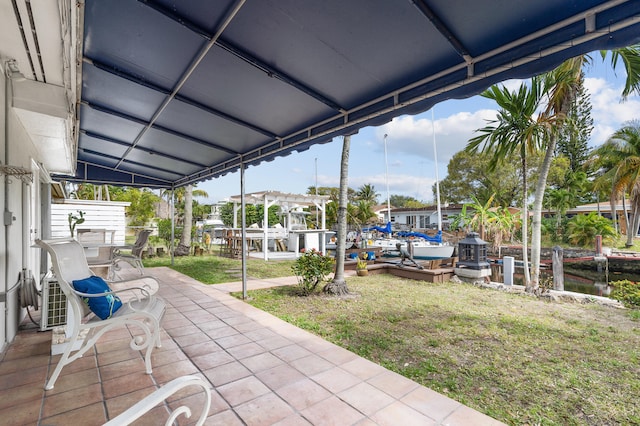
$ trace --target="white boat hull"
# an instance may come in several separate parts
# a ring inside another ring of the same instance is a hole
[[[418,244],[414,243],[413,252],[413,259],[423,259],[427,260],[436,259],[441,259],[448,258],[452,257],[455,247],[453,245],[439,244],[435,245],[431,244]]]
[[[411,241],[413,254],[413,258],[416,259],[430,260],[448,258],[452,257],[455,248],[453,245],[443,244],[435,244],[424,241],[417,241]],[[379,247],[388,254],[393,255],[399,255],[397,244],[401,244],[401,247],[407,249],[407,241],[393,238],[387,239],[378,239],[366,241],[368,247]]]

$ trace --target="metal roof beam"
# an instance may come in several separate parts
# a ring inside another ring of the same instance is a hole
[[[192,142],[222,151],[232,155],[238,155],[238,152],[222,146],[215,144],[209,142],[156,124],[152,124],[151,128],[174,135]],[[123,119],[144,126],[149,126],[149,122],[109,108],[95,104],[91,104],[83,100],[82,105],[86,106],[97,111]],[[127,144],[128,146],[133,148],[132,144]]]
[[[306,85],[303,84],[292,77],[270,65],[230,42],[220,37],[215,42],[216,45],[265,73],[270,77],[275,78],[291,86],[331,108],[337,111],[345,112],[344,108]],[[168,9],[152,0],[137,0],[195,33],[208,41],[212,40],[214,36],[205,29]]]
[[[438,32],[439,32],[445,37],[460,56],[464,59],[467,64],[473,63],[473,57],[469,54],[468,50],[433,10],[428,5],[425,0],[412,0],[412,2],[422,14],[430,20]]]
[[[178,176],[184,176],[182,173],[178,173],[174,170],[170,170],[163,168],[130,160],[125,160],[122,162],[129,164],[163,172]],[[81,148],[82,151],[90,154],[111,159],[117,161],[121,158],[114,156],[110,155],[100,152]],[[101,166],[104,168],[108,168],[119,172],[128,173],[134,173],[129,171],[120,169],[111,168],[106,166]]]
[[[110,167],[82,160],[78,160],[79,169],[84,169],[84,178],[79,179],[74,176],[68,176],[64,179],[72,182],[76,181],[85,182],[93,182],[101,184],[107,184],[143,187],[168,188],[172,187],[172,182],[165,179],[150,176],[135,172],[120,170],[116,170]],[[127,185],[120,181],[114,180],[109,181],[105,180],[86,179],[88,167],[93,167],[107,170],[131,176],[130,185]],[[136,183],[134,178],[140,178],[159,182],[156,184],[150,184],[149,182],[141,183]]]
[[[203,46],[198,54],[188,65],[175,85],[172,89],[170,94],[166,96],[161,105],[157,108],[148,124],[140,132],[134,140],[130,148],[123,154],[122,158],[116,166],[116,169],[122,163],[128,154],[139,142],[153,125],[184,85],[201,62],[206,56],[209,51],[214,45],[216,40],[231,22],[243,6],[246,0],[237,0],[224,18],[215,35],[210,42]]]
[[[216,109],[206,106],[196,101],[184,96],[176,94],[174,98],[182,102],[186,103],[199,109],[239,125],[250,129],[267,136],[274,138],[278,136],[267,130],[254,125],[238,118],[234,117]],[[82,60],[108,73],[127,80],[145,87],[167,96],[171,93],[170,90],[164,88],[137,77],[122,70],[110,66],[85,56]]]
[[[207,167],[207,165],[191,161],[155,150],[150,149],[138,146],[136,149],[151,155],[157,155],[161,157],[187,164],[192,166],[201,167]],[[81,130],[80,133],[95,139],[101,140],[118,145],[127,147],[131,145],[126,142],[117,140],[106,136],[84,130]]]

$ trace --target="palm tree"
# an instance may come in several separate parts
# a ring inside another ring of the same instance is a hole
[[[477,229],[478,229],[481,240],[486,238],[485,231],[487,231],[489,227],[490,221],[492,215],[491,208],[495,195],[494,192],[489,198],[486,203],[482,204],[475,196],[472,196],[473,202],[469,206],[474,210],[474,214],[469,223],[469,225]]]
[[[525,268],[525,278],[527,291],[537,291],[539,274],[541,239],[541,218],[543,201],[548,173],[553,159],[557,138],[562,127],[568,124],[567,116],[578,93],[582,77],[582,67],[592,60],[587,54],[566,61],[553,71],[542,76],[533,78],[531,91],[538,95],[537,106],[541,104],[542,96],[548,95],[546,107],[536,120],[532,120],[533,112],[523,116],[523,120],[535,121],[535,126],[531,127],[532,135],[537,137],[537,142],[545,147],[545,154],[536,186],[532,222],[532,256],[531,275]],[[622,94],[623,98],[634,92],[640,92],[640,44],[629,47],[613,50],[611,54],[611,62],[614,68],[619,61],[623,62],[627,75],[625,86]],[[501,125],[494,128],[489,126],[479,130],[486,133],[473,139],[476,148],[486,140],[502,141],[503,147],[487,145],[494,153],[496,162],[508,153],[516,150],[511,145],[517,140],[499,135]],[[508,96],[507,90],[501,91],[494,85],[484,93]],[[523,236],[527,235],[527,221],[523,219]],[[508,102],[503,105],[495,98],[501,108],[505,109],[505,105],[511,107]],[[494,130],[499,133],[494,137],[488,137]],[[523,202],[523,212],[526,213],[527,203]],[[523,257],[526,256],[526,248],[523,244]],[[497,122],[508,121],[501,117]],[[518,113],[517,106],[511,113]],[[607,52],[601,52],[604,59]],[[526,198],[526,180],[524,185]],[[522,242],[526,245],[526,236]],[[540,79],[545,83],[540,86]],[[528,217],[524,213],[522,218]]]
[[[360,225],[360,226],[365,225],[370,222],[371,218],[376,218],[376,214],[373,211],[371,202],[366,200],[359,200],[356,207],[356,219]]]
[[[547,133],[547,127],[534,117],[548,88],[549,80],[541,77],[533,77],[529,88],[525,83],[521,83],[519,89],[513,92],[504,87],[495,85],[480,94],[484,97],[495,100],[501,109],[496,120],[491,120],[489,125],[476,131],[482,134],[471,139],[465,149],[470,152],[486,152],[492,155],[489,165],[489,170],[495,170],[496,166],[511,154],[518,153],[520,157],[523,180],[522,222],[523,262],[528,265],[528,211],[527,158],[540,150]],[[525,268],[525,287],[529,288],[531,282],[528,268]]]
[[[550,190],[547,195],[547,206],[555,210],[556,224],[556,232],[560,229],[563,216],[569,208],[574,207],[574,196],[572,192],[564,188]]]
[[[335,257],[336,261],[334,277],[332,281],[326,284],[322,291],[332,294],[339,295],[349,294],[349,292],[344,275],[344,262],[346,251],[347,216],[348,192],[348,166],[351,135],[344,136],[341,162],[340,181],[340,185],[337,215],[338,230],[337,235],[337,244]]]
[[[360,187],[357,192],[356,195],[359,200],[368,202],[373,205],[377,204],[379,193],[377,193],[373,185],[369,184],[365,184]]]
[[[558,135],[562,127],[568,124],[567,117],[573,104],[577,97],[583,76],[582,68],[591,62],[591,56],[583,55],[568,60],[547,75],[553,82],[553,86],[549,92],[549,99],[545,110],[542,115],[543,119],[547,124],[549,137],[544,160],[541,166],[535,193],[532,224],[532,260],[531,271],[533,288],[537,290],[540,265],[541,233],[541,219],[542,207],[548,173],[554,154]],[[619,60],[623,62],[627,76],[622,95],[623,100],[633,92],[640,93],[640,45],[611,50],[611,63],[614,70]],[[601,55],[604,60],[608,51],[601,51]]]
[[[182,217],[183,230],[180,238],[179,245],[187,248],[191,246],[191,233],[193,217],[193,197],[208,197],[208,193],[203,190],[195,189],[192,184],[172,190],[166,189],[161,192],[161,197],[165,195],[169,201],[172,195],[175,197],[176,206],[182,206],[182,216],[179,211],[177,215]]]
[[[629,193],[631,197],[631,217],[628,222],[626,247],[633,246],[633,239],[640,226],[640,122],[635,122],[624,127],[616,132],[600,147],[593,153],[599,157],[602,163],[609,164],[610,168],[606,171],[602,178],[612,180],[612,194],[622,194]]]

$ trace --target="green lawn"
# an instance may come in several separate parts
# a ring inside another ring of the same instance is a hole
[[[166,255],[162,257],[155,257],[148,259],[144,259],[143,263],[147,267],[167,266],[172,268],[179,272],[194,278],[201,282],[208,284],[216,284],[236,281],[240,280],[239,275],[242,267],[241,260],[222,257],[210,254],[202,256],[193,256],[175,257],[173,267],[171,264],[171,260],[170,256]],[[293,275],[291,268],[294,262],[293,260],[282,260],[266,262],[258,259],[248,259],[247,264],[247,275],[252,278],[265,279]]]

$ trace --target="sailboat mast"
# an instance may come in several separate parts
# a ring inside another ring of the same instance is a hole
[[[435,165],[436,183],[437,210],[438,230],[442,230],[442,221],[440,196],[439,183],[438,166],[437,153],[435,131],[434,108],[431,109],[432,121],[433,142],[434,156]]]
[[[391,221],[390,210],[390,194],[389,190],[388,171],[387,150],[387,134],[384,134],[384,144],[385,166],[385,179],[386,183],[387,199],[387,217],[389,223]]]

